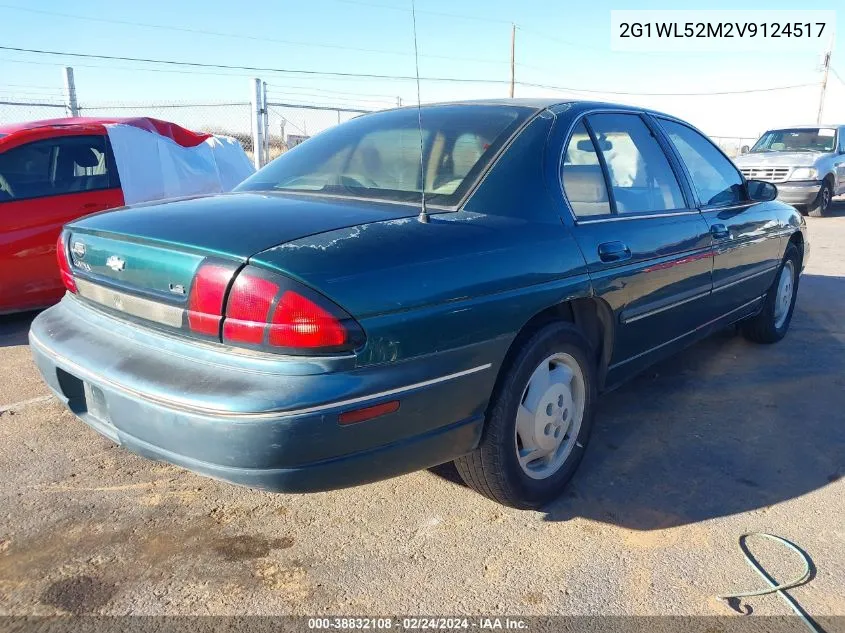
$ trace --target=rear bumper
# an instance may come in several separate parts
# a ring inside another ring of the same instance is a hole
[[[777,184],[778,193],[777,199],[788,204],[804,206],[812,204],[818,196],[821,186],[821,181],[808,181],[802,182]]]
[[[61,303],[36,317],[30,333],[31,350],[40,372],[54,393],[85,423],[131,451],[225,481],[273,491],[306,492],[357,485],[443,463],[472,450],[480,439],[484,411],[495,377],[492,364],[480,362],[479,350],[466,349],[407,362],[357,369],[352,358],[315,361],[247,357],[178,340],[107,317],[68,296]],[[338,423],[339,412],[399,399],[398,411],[359,424],[343,426]]]

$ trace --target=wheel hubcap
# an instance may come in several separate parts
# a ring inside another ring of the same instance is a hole
[[[561,353],[551,356],[538,365],[523,392],[517,415],[515,430],[515,443],[517,456],[520,466],[527,475],[535,479],[545,479],[558,471],[573,449],[582,423],[585,401],[585,390],[583,374],[575,358],[568,354]]]
[[[831,195],[829,190],[825,187],[822,192],[821,208],[823,211],[826,210],[830,203],[831,199]]]
[[[774,317],[775,325],[778,329],[782,327],[789,313],[793,298],[794,274],[794,266],[792,260],[787,260],[784,265],[780,273],[775,301]]]

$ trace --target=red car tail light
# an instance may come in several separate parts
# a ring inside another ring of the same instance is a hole
[[[343,346],[347,341],[347,333],[340,319],[314,302],[289,289],[282,295],[274,312],[269,337],[269,345],[291,348],[314,348]]]
[[[209,336],[218,337],[223,313],[223,307],[226,291],[234,273],[234,268],[228,265],[208,263],[202,263],[195,275],[189,295],[187,318],[189,329],[193,332]]]
[[[66,232],[61,232],[57,241],[56,251],[61,280],[68,291],[74,293],[78,292],[76,284],[72,274],[69,262],[67,247],[68,236]]]
[[[258,347],[272,351],[292,353],[336,353],[352,351],[364,343],[363,331],[354,319],[330,300],[289,278],[269,273],[254,267],[247,266],[238,274],[228,296],[223,327],[223,342]]]
[[[247,273],[241,273],[237,278],[232,288],[227,305],[226,314],[223,331],[223,339],[229,341],[256,344],[261,345],[264,340],[264,333],[266,325],[270,317],[270,308],[276,296],[279,292],[279,286],[270,280]]]

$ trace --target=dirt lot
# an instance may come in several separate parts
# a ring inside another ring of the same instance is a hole
[[[223,484],[132,455],[87,429],[47,394],[29,357],[25,334],[31,316],[0,319],[0,614],[104,613],[109,614],[445,614],[730,614],[714,594],[761,586],[737,549],[737,536],[749,530],[769,531],[794,540],[810,553],[818,569],[815,579],[792,593],[812,615],[845,615],[845,308],[845,203],[840,202],[834,217],[809,220],[814,252],[801,284],[797,309],[789,336],[776,346],[754,346],[728,330],[657,366],[602,400],[588,457],[563,498],[541,512],[521,512],[500,507],[464,488],[449,465],[354,489],[310,495],[273,495]],[[800,561],[763,545],[759,556],[779,579],[800,571]],[[788,608],[774,596],[751,599],[756,614],[786,614]]]

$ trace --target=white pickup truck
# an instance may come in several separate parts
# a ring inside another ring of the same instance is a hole
[[[749,151],[746,147],[734,161],[746,178],[767,181],[775,184],[778,189],[778,199],[794,206],[802,212],[815,217],[823,216],[829,209],[833,196],[845,193],[845,125],[801,125],[766,131]]]

